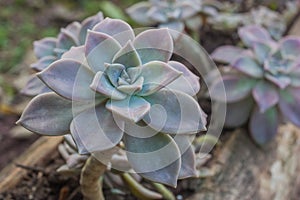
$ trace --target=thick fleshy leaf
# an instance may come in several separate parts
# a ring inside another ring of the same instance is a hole
[[[168,21],[168,16],[167,16],[165,11],[162,9],[158,7],[151,7],[145,15],[151,19],[149,20],[155,21],[157,23],[164,23]]]
[[[112,85],[116,87],[118,86],[118,80],[121,74],[125,68],[122,64],[105,64],[106,68],[105,72],[107,75]]]
[[[172,22],[164,23],[159,25],[159,28],[168,28],[179,32],[180,33],[184,32],[184,30],[185,26],[183,22],[179,21],[170,21]],[[180,35],[179,33],[177,37],[181,36]]]
[[[134,46],[136,49],[140,57],[143,64],[144,64],[151,61],[160,61],[167,62],[171,58],[173,51],[173,41],[171,36],[169,33],[168,29],[164,28],[162,29],[158,29],[148,30],[141,33],[137,36],[133,42]]]
[[[263,66],[259,65],[256,61],[249,57],[243,56],[237,59],[232,63],[232,67],[240,71],[245,74],[255,78],[259,78],[263,77],[264,72],[263,70]]]
[[[144,79],[143,77],[139,77],[134,83],[126,85],[121,85],[117,87],[118,90],[127,94],[131,95],[135,93],[135,92],[139,92],[142,88],[143,87]]]
[[[80,44],[84,44],[86,39],[87,31],[88,30],[92,30],[92,29],[96,24],[100,22],[104,19],[103,14],[102,12],[98,12],[96,15],[89,17],[82,22],[82,26],[80,30],[79,37]]]
[[[199,92],[200,88],[199,77],[194,74],[185,66],[181,63],[175,61],[171,61],[167,63],[175,69],[183,73],[182,75],[169,84],[167,86],[168,89],[177,90],[178,90],[192,96],[194,96]]]
[[[249,118],[250,114],[253,109],[254,102],[252,98],[247,98],[236,102],[227,104],[227,109],[225,121],[225,127],[234,128],[239,127],[245,124]]]
[[[88,109],[84,111],[75,117],[72,122],[70,127],[71,133],[74,139],[80,154],[93,153],[91,152],[102,151],[107,150],[114,147],[119,143],[123,136],[123,127],[118,127],[122,125],[119,121],[116,125],[116,123],[111,112],[106,109],[104,104],[100,104],[95,108]]]
[[[286,59],[294,59],[299,58],[300,52],[300,37],[290,36],[282,40],[280,44],[280,48],[282,56]]]
[[[272,41],[272,39],[267,30],[266,30],[262,27],[258,25],[248,25],[250,26],[246,26],[239,29],[238,32],[239,36],[243,42],[246,46],[251,47],[253,46],[254,42],[259,41],[267,42]]]
[[[66,29],[62,28],[59,35],[58,36],[57,48],[59,49],[66,50],[70,49],[73,46],[79,46],[80,44],[77,37],[73,33]]]
[[[141,65],[142,64],[138,54],[133,45],[131,41],[127,41],[129,42],[117,52],[113,59],[113,63],[118,63],[122,64],[126,67],[136,67]]]
[[[262,80],[255,86],[252,92],[254,98],[259,107],[260,112],[264,112],[278,103],[279,99],[278,91],[274,85],[268,82]]]
[[[280,93],[279,107],[281,112],[284,116],[284,117],[297,126],[300,127],[300,103],[299,105],[300,99],[300,89],[298,88],[289,88],[285,90],[281,90]]]
[[[95,95],[93,91],[89,89],[89,86],[93,80],[94,73],[86,67],[80,63],[74,60],[68,59],[64,59],[55,62],[43,71],[36,75],[49,87],[58,94],[68,99],[77,101],[78,100],[90,100],[94,99]]]
[[[99,71],[95,76],[93,81],[90,86],[91,89],[95,91],[112,99],[119,100],[125,99],[127,96],[126,94],[119,91],[114,87],[108,79],[108,77],[103,72]]]
[[[266,44],[267,43],[257,41],[253,44],[253,48],[257,59],[260,64],[263,64],[267,57],[268,57],[272,50],[271,46]]]
[[[133,137],[129,135],[125,134],[124,137],[124,141],[128,159],[134,170],[138,173],[143,177],[147,179],[152,181],[157,182],[176,187],[180,169],[181,165],[180,155],[180,151],[173,139],[169,135],[158,133],[152,137],[146,138],[141,138]]]
[[[83,46],[80,46],[76,47],[71,47],[71,49],[66,52],[62,55],[61,59],[70,59],[75,60],[81,63],[86,66],[88,66],[85,56],[85,47]]]
[[[53,56],[46,56],[42,58],[35,63],[34,62],[31,66],[31,68],[34,70],[39,72],[45,69],[52,63],[57,60],[57,57]]]
[[[46,93],[37,96],[28,104],[23,113],[21,117],[17,123],[21,125],[25,128],[33,132],[44,135],[63,135],[68,133],[70,124],[73,118],[72,107],[72,102],[63,98],[59,96],[54,93]]]
[[[104,63],[112,63],[113,58],[114,56],[121,48],[120,44],[113,38],[110,36],[104,33],[96,32],[92,31],[88,31],[85,47],[85,54],[90,67],[94,72],[103,71],[105,70]]]
[[[147,2],[139,2],[128,8],[126,11],[133,20],[142,25],[149,26],[154,24],[156,22],[154,22],[144,13],[147,13],[150,8],[152,7],[151,3]]]
[[[46,56],[56,56],[55,51],[54,53],[54,48],[55,48],[57,43],[57,39],[55,38],[50,37],[37,41],[36,41],[32,44],[34,44],[34,52],[37,58],[39,59]]]
[[[150,108],[150,103],[148,102],[144,99],[140,97],[136,96],[128,96],[126,99],[122,100],[113,100],[113,99],[107,102],[106,107],[108,109],[112,111],[113,113],[126,119],[128,119],[134,122],[138,122],[139,121],[149,112]]]
[[[34,74],[29,80],[26,85],[21,91],[22,94],[29,96],[35,96],[39,94],[50,92],[52,91],[36,76]]]
[[[138,78],[140,77],[141,69],[142,71],[141,67],[130,67],[132,68],[127,68],[127,73],[131,80],[131,82],[135,82],[137,79]]]
[[[291,78],[286,75],[282,74],[279,74],[275,75],[267,73],[268,74],[265,74],[266,79],[267,79],[272,82],[279,87],[279,88],[284,89],[289,85],[291,84]]]
[[[144,83],[142,91],[139,92],[138,95],[145,96],[152,94],[157,91],[166,86],[173,81],[183,74],[182,72],[178,71],[171,66],[166,63],[165,63],[158,61],[153,61],[143,65],[141,68],[141,72],[140,76],[144,77]]]
[[[215,51],[214,49],[213,54],[212,52],[211,56],[214,60],[218,62],[227,64],[232,63],[246,50],[243,49],[238,47],[227,45],[225,46],[218,47]]]
[[[178,179],[183,179],[191,177],[195,177],[197,175],[195,159],[195,153],[192,144],[192,140],[191,142],[190,136],[182,135],[175,135],[177,136],[173,137],[174,141],[175,141],[180,151],[181,155],[181,166]]]
[[[279,121],[278,117],[278,113],[276,109],[276,107],[273,107],[264,112],[264,113],[260,112],[258,108],[255,109],[251,116],[249,127],[250,129],[250,133],[252,137],[257,144],[262,145],[270,141],[277,133]]]
[[[225,101],[225,100],[229,103],[238,101],[245,98],[251,94],[252,89],[255,85],[256,84],[256,80],[247,78],[247,77],[235,75],[224,75],[221,80],[217,80],[212,84],[210,93],[211,97],[212,98],[219,101]],[[222,95],[224,93],[222,92],[224,87],[225,87],[226,99],[224,99]]]
[[[202,116],[202,112],[200,107],[196,100],[190,96],[184,93],[177,91],[163,89],[149,96],[145,97],[146,100],[152,104],[149,114],[146,115],[143,120],[151,127],[156,130],[161,132],[173,134],[194,134],[200,131],[206,130],[205,123]]]
[[[121,20],[117,19],[115,19],[105,18],[105,19],[96,25],[93,29],[93,31],[98,32],[104,33],[112,37],[117,41],[118,41],[121,46],[124,46],[129,40],[133,41],[135,37],[134,31],[132,29],[129,24]]]

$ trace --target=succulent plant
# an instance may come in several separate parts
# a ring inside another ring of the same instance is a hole
[[[190,144],[190,138],[198,132],[205,130],[205,115],[194,97],[200,89],[199,78],[187,69],[182,63],[170,60],[173,50],[173,40],[167,28],[155,29],[144,31],[136,36],[130,26],[121,20],[107,18],[96,24],[92,30],[88,30],[84,46],[73,47],[62,55],[60,59],[36,75],[54,92],[39,94],[31,101],[24,111],[18,123],[33,132],[44,135],[62,135],[70,133],[75,141],[78,151],[82,154],[108,151],[119,146],[120,142],[124,143],[128,160],[135,172],[147,179],[176,187],[177,179],[195,176],[194,152]]]
[[[212,98],[221,100],[218,96],[218,89],[221,82],[224,82],[227,98],[228,108],[226,125],[230,127],[236,127],[244,125],[250,117],[249,127],[250,133],[254,140],[259,144],[264,144],[274,137],[277,133],[278,125],[282,120],[289,121],[300,128],[300,108],[299,104],[300,96],[300,75],[299,71],[300,63],[300,38],[292,36],[288,36],[277,42],[273,40],[267,30],[258,25],[250,25],[239,29],[238,33],[242,41],[247,48],[245,49],[233,46],[223,46],[216,49],[212,54],[212,58],[216,61],[230,65],[227,69],[225,67],[221,80],[218,80],[213,83]]]
[[[134,5],[127,9],[127,12],[133,20],[142,25],[147,26],[151,26],[166,27],[170,28],[179,32],[183,32],[185,28],[196,31],[201,27],[202,21],[201,17],[196,15],[201,11],[210,14],[214,14],[215,10],[209,9],[204,9],[202,4],[202,0],[150,0],[147,2],[141,2]]]
[[[62,54],[69,50],[72,46],[80,46],[84,44],[87,32],[88,29],[92,29],[94,25],[103,20],[103,16],[102,12],[97,13],[97,14],[86,19],[81,23],[77,22],[73,22],[66,27],[61,29],[60,33],[58,34],[57,38],[51,37],[47,37],[40,40],[34,42],[34,53],[38,61],[32,64],[31,67],[34,71],[39,72],[48,67],[52,63],[57,60],[61,58]],[[21,92],[22,93],[29,96],[35,96],[39,94],[49,92],[51,91],[46,85],[42,83],[40,79],[33,75],[28,82]]]

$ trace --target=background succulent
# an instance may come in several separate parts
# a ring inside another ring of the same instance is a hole
[[[204,7],[201,0],[164,0],[160,1],[156,0],[150,0],[147,2],[141,2],[134,5],[127,9],[127,13],[129,14],[131,18],[140,24],[147,26],[152,26],[167,27],[175,30],[179,32],[183,32],[186,27],[191,30],[198,31],[202,23],[202,19],[199,15],[198,16],[199,12],[204,12],[207,14],[214,14],[215,10]]]
[[[38,61],[30,66],[34,71],[39,72],[48,67],[52,63],[57,60],[61,58],[62,54],[69,50],[72,46],[79,46],[84,44],[87,32],[88,29],[92,29],[94,25],[103,20],[103,16],[102,12],[97,13],[97,14],[86,19],[81,23],[77,22],[73,22],[66,27],[61,29],[60,33],[58,34],[57,38],[52,37],[48,37],[34,42],[34,53]],[[29,80],[27,84],[21,92],[26,95],[31,96],[35,96],[39,94],[51,91],[46,85],[42,83],[40,79],[33,75]]]
[[[239,35],[247,49],[231,46],[223,46],[216,49],[212,54],[213,59],[224,64],[229,64],[229,68],[225,69],[222,79],[214,82],[213,87],[212,97],[221,100],[218,96],[218,90],[221,80],[225,84],[228,106],[226,125],[230,127],[235,127],[240,126],[246,122],[250,116],[249,129],[251,134],[255,141],[260,144],[264,144],[276,135],[279,122],[283,119],[291,122],[297,126],[300,126],[300,108],[299,104],[300,96],[299,97],[300,81],[299,67],[300,61],[300,38],[291,36],[286,37],[277,42],[273,40],[267,30],[257,25],[251,25],[239,29]]]
[[[195,176],[194,152],[190,143],[190,137],[201,131],[205,130],[205,116],[197,102],[193,97],[200,90],[199,78],[189,71],[183,64],[170,60],[173,50],[173,40],[167,29],[157,29],[144,31],[136,36],[130,26],[123,21],[106,18],[95,26],[87,35],[85,45],[77,47],[73,47],[62,55],[61,59],[55,62],[37,75],[53,92],[38,95],[32,100],[23,113],[19,121],[22,126],[34,132],[45,135],[59,135],[71,133],[80,154],[105,151],[115,147],[123,140],[128,159],[135,172],[150,180],[176,186],[177,179]]]

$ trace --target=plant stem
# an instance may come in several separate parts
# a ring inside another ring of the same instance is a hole
[[[81,188],[82,193],[84,197],[84,200],[105,200],[102,190],[102,181],[100,181],[100,177],[104,174],[107,168],[107,166],[103,164],[99,161],[93,156],[91,155],[87,160],[81,172],[80,182]]]
[[[163,185],[159,183],[156,183],[152,182],[152,184],[159,193],[162,194],[162,195],[165,200],[176,200],[176,198],[173,193],[169,190]]]

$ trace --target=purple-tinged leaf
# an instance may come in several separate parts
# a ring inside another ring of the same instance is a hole
[[[36,62],[31,65],[30,67],[34,70],[38,72],[39,72],[45,69],[51,64],[58,59],[56,58],[58,57],[52,56],[46,56],[40,59]]]
[[[98,32],[104,33],[110,36],[120,43],[120,45],[123,46],[129,41],[133,41],[135,37],[134,31],[132,29],[129,24],[121,20],[117,19],[115,19],[105,18],[105,19],[96,25],[93,29],[93,31]]]
[[[249,47],[253,47],[254,42],[260,41],[265,42],[272,42],[272,39],[270,35],[267,30],[262,27],[258,25],[248,25],[250,26],[246,26],[239,29],[238,32],[239,36],[245,45]]]
[[[265,74],[266,79],[267,79],[276,85],[281,89],[284,89],[291,84],[291,78],[286,75],[282,74],[275,75],[267,73],[268,74]]]
[[[182,72],[178,71],[171,66],[166,63],[158,61],[152,61],[146,64],[145,64],[141,67],[141,71],[140,76],[144,77],[144,81],[142,91],[139,92],[138,95],[143,96],[147,96],[152,94],[171,83],[173,81],[183,74]]]
[[[287,88],[286,90],[282,90],[280,91],[280,95],[279,106],[280,110],[284,117],[297,126],[300,127],[300,103],[299,105],[300,99],[300,89],[298,88]]]
[[[155,22],[152,21],[146,14],[151,7],[152,7],[151,3],[147,2],[139,2],[128,8],[126,11],[133,20],[142,25],[149,26],[153,25]]]
[[[121,48],[120,44],[113,38],[110,36],[104,33],[96,32],[92,31],[88,31],[85,47],[85,54],[89,65],[94,72],[103,71],[105,70],[104,64],[107,63],[112,63],[113,58],[114,56]]]
[[[264,112],[265,113],[260,112],[258,108],[255,109],[251,116],[250,121],[249,127],[250,131],[250,134],[254,140],[257,144],[261,145],[265,144],[275,137],[276,133],[277,135],[279,121],[278,114],[276,107],[273,107]]]
[[[149,19],[156,22],[157,23],[164,23],[168,21],[168,17],[164,11],[160,8],[156,7],[153,7],[149,9],[147,13],[144,14],[148,17],[149,17]]]
[[[137,36],[133,42],[134,46],[136,49],[140,57],[143,64],[147,63],[151,61],[157,61],[168,62],[171,57],[173,53],[173,40],[170,34],[169,33],[168,29],[164,28],[162,29],[158,29],[148,30],[141,33]]]
[[[124,140],[127,156],[130,163],[135,172],[147,179],[152,181],[162,183],[174,187],[176,187],[181,165],[180,155],[180,151],[173,139],[169,136],[161,133],[157,133],[156,135],[146,138],[139,138],[131,136],[127,134],[124,135]]]
[[[73,117],[72,108],[72,102],[63,98],[59,96],[54,93],[46,93],[37,96],[28,104],[23,113],[21,117],[17,123],[21,125],[25,128],[35,133],[52,136],[59,135],[63,135],[69,133],[69,127]]]
[[[57,48],[60,49],[64,50],[68,50],[73,46],[78,46],[80,45],[78,40],[77,36],[73,34],[73,33],[66,29],[62,28],[59,35],[58,36]]]
[[[130,41],[128,41],[125,46],[120,49],[116,54],[114,57],[112,62],[115,63],[119,63],[123,65],[128,68],[129,67],[136,67],[141,65],[142,63],[137,52],[133,46],[132,42]]]
[[[256,61],[249,57],[243,56],[237,59],[232,63],[232,67],[245,74],[255,78],[262,78],[264,73],[263,68],[263,66],[259,65]]]
[[[106,109],[104,104],[100,104],[95,108],[88,109],[84,111],[75,117],[72,122],[70,127],[72,135],[74,139],[80,154],[93,153],[91,152],[102,151],[107,150],[115,146],[119,143],[122,138],[123,134],[123,128],[118,126],[122,125],[119,121],[117,125],[111,112]]]
[[[112,85],[107,76],[107,75],[100,71],[95,75],[95,76],[93,81],[90,86],[91,89],[99,93],[112,99],[119,100],[125,99],[127,96],[128,95],[124,93],[119,91]]]
[[[150,108],[150,103],[148,102],[144,99],[140,97],[136,96],[128,96],[126,99],[122,100],[115,100],[111,99],[111,100],[107,102],[106,107],[108,109],[114,114],[122,117],[131,121],[135,122],[135,123],[139,121],[149,112]]]
[[[281,41],[280,46],[281,53],[284,59],[294,59],[299,58],[300,52],[300,38],[298,37],[292,36],[288,36]]]
[[[21,91],[21,95],[22,94],[29,96],[35,96],[39,94],[50,92],[52,91],[36,76],[34,74],[29,80],[26,85]]]
[[[225,127],[234,128],[239,127],[245,124],[248,120],[252,110],[253,110],[253,107],[254,103],[253,99],[249,97],[250,98],[243,99],[237,102],[233,103],[228,103],[227,105],[227,109],[225,121]]]
[[[56,48],[57,40],[56,38],[48,37],[41,40],[37,41],[36,41],[32,44],[34,44],[34,52],[37,58],[40,59],[43,57],[48,56],[56,56],[55,51],[54,53],[54,48]]]
[[[200,88],[199,77],[192,73],[186,66],[181,63],[174,61],[169,61],[168,64],[172,67],[178,71],[183,73],[180,77],[174,80],[174,81],[167,85],[167,87],[168,89],[177,90],[185,93],[189,95],[194,96],[199,92]]]
[[[278,103],[279,99],[279,95],[276,87],[272,84],[263,80],[259,82],[258,82],[256,86],[254,88],[252,92],[254,98],[256,102],[259,107],[259,111],[263,113],[264,112],[270,108],[274,106]]]
[[[271,52],[272,51],[272,47],[271,46],[266,44],[265,42],[260,42],[258,41],[253,44],[253,48],[255,53],[255,55],[257,59],[260,64],[264,64],[264,62]]]
[[[62,55],[61,59],[70,59],[75,60],[81,63],[86,66],[88,66],[85,56],[85,47],[83,46],[80,46],[76,47],[71,47],[71,49],[66,52]]]
[[[93,100],[95,96],[95,92],[89,89],[89,85],[92,83],[93,79],[94,73],[85,66],[78,62],[74,60],[68,59],[58,60],[43,71],[37,74],[38,77],[50,88],[58,94],[68,99],[77,101],[84,100]]]
[[[96,15],[89,17],[82,22],[82,26],[79,33],[79,38],[80,44],[84,44],[86,39],[87,34],[87,30],[92,30],[95,25],[100,22],[104,19],[103,14],[102,12],[98,12]]]
[[[226,46],[222,46],[215,49],[211,55],[211,56],[215,61],[226,64],[232,63],[238,58],[242,55],[241,54],[246,50],[238,47],[228,45]]]
[[[198,103],[195,99],[188,95],[182,92],[171,90],[163,89],[149,96],[145,97],[146,100],[152,104],[151,108],[149,113],[145,116],[143,120],[151,127],[156,130],[160,132],[174,134],[194,134],[206,130],[206,121],[203,117],[202,111]]]
[[[251,79],[244,76],[230,75],[224,75],[221,80],[219,79],[217,80],[212,84],[210,93],[211,97],[212,98],[219,101],[227,101],[227,103],[229,103],[236,102],[245,98],[250,95],[253,88],[256,84],[256,80],[255,79]],[[223,85],[225,88],[226,99],[223,99],[223,95],[222,97],[223,91]]]
[[[106,68],[107,69],[103,72],[105,72],[110,82],[114,87],[118,87],[119,83],[118,85],[118,80],[122,73],[125,68],[122,64],[105,64]]]

